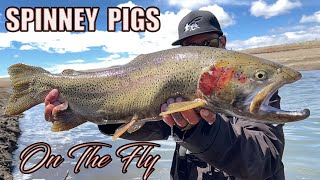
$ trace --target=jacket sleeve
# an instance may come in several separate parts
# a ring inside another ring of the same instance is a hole
[[[284,179],[282,156],[284,148],[284,137],[282,127],[283,125],[274,126],[271,124],[267,124],[251,122],[241,119],[231,119],[223,116],[217,115],[216,122],[212,125],[210,125],[203,120],[190,132],[186,132],[184,135],[184,140],[179,144],[186,148],[199,158],[206,162],[230,175],[235,176],[241,179],[266,179],[270,178],[275,179]],[[272,106],[280,106],[279,102]]]
[[[126,132],[121,136],[120,137],[124,139],[130,140],[141,141],[146,141],[161,140],[168,139],[169,136],[171,132],[170,126],[166,125],[163,121],[159,121],[155,122],[148,122],[144,125],[138,130],[132,133],[131,134]],[[106,135],[112,136],[117,128],[121,126],[123,124],[110,124],[106,125],[98,125],[100,132]]]

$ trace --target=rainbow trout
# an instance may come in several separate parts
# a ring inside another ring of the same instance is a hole
[[[267,123],[284,123],[306,119],[311,114],[307,108],[301,111],[286,111],[269,106],[269,101],[272,95],[283,85],[295,82],[301,78],[301,74],[297,71],[274,62],[238,52],[210,47],[181,47],[138,56],[130,62],[124,65],[112,67],[104,71],[85,73],[69,70],[65,71],[60,74],[52,74],[42,68],[19,64],[14,65],[8,68],[13,87],[13,92],[4,113],[8,115],[15,115],[43,102],[46,95],[53,89],[59,89],[59,101],[64,102],[64,109],[53,114],[60,120],[53,122],[52,131],[61,131],[68,130],[88,121],[98,124],[105,124],[126,123],[115,132],[114,140],[126,131],[133,132],[141,127],[145,122],[161,120],[161,115],[184,111],[193,108],[206,108],[216,113],[222,113],[252,121]],[[160,107],[169,97],[183,97],[188,101],[170,104],[167,111],[160,114]]]

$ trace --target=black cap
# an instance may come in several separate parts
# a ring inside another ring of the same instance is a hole
[[[179,39],[171,44],[174,45],[181,45],[182,41],[186,38],[191,36],[209,32],[215,32],[221,35],[223,34],[219,23],[217,19],[214,14],[213,14],[209,11],[203,11],[197,10],[191,12],[184,17],[180,22],[178,27]]]

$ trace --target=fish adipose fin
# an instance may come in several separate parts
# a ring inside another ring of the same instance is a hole
[[[206,101],[201,99],[196,99],[193,101],[189,101],[173,103],[168,106],[166,111],[161,113],[160,112],[160,116],[166,115],[178,112],[180,112],[192,109],[199,107],[205,106],[206,105]]]
[[[119,137],[127,131],[130,133],[131,133],[139,129],[141,126],[139,127],[138,128],[134,125],[141,122],[137,122],[138,118],[138,115],[136,114],[132,117],[131,121],[126,124],[123,125],[118,128],[115,132],[112,138],[112,141],[116,140]]]
[[[51,131],[56,132],[64,131],[72,129],[86,122],[83,118],[73,113],[69,107],[68,109],[68,104],[69,103],[65,102],[61,105],[59,105],[54,108],[52,113],[56,120],[58,121],[54,121],[54,122],[51,128]]]

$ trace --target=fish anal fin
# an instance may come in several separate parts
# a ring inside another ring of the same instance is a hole
[[[201,99],[196,99],[193,101],[188,101],[173,103],[168,106],[166,111],[161,113],[160,112],[160,116],[166,115],[178,112],[180,112],[192,109],[199,107],[205,106],[206,105],[206,101]]]
[[[51,131],[54,132],[66,131],[74,128],[86,122],[86,120],[79,119],[75,118],[71,119],[65,119],[64,123],[63,121],[54,121],[54,122],[51,128]]]
[[[135,114],[130,121],[129,123],[128,121],[128,123],[121,126],[116,130],[112,138],[112,141],[114,141],[122,135],[127,131],[130,130],[131,126],[132,126],[136,123],[138,119],[138,115],[136,114]],[[135,128],[132,129],[134,130]],[[133,132],[135,131],[131,131]]]

